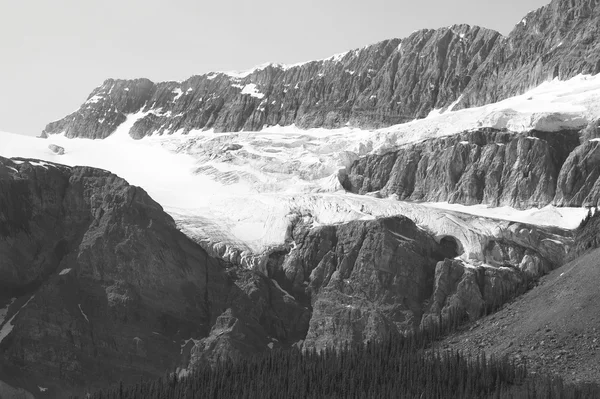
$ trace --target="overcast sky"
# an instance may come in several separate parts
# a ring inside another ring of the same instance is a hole
[[[174,0],[170,1],[146,0],[0,0],[0,131],[38,135],[48,122],[61,118],[77,109],[91,91],[107,78],[126,78],[147,77],[154,81],[183,80],[193,75],[211,71],[242,70],[267,62],[293,63],[321,58],[386,39],[406,36],[416,29],[441,27],[459,23],[484,26],[507,34],[527,12],[546,4],[550,0],[515,0],[497,1],[467,0],[371,0],[367,1],[345,0],[251,0]]]

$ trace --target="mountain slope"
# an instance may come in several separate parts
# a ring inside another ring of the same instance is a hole
[[[600,35],[600,2],[596,0],[553,0],[550,4],[529,13],[519,22],[508,36],[500,41],[473,76],[456,108],[476,106],[495,102],[522,93],[547,81],[556,78],[564,80],[579,74],[596,74],[600,72],[600,43],[597,39]]]
[[[348,124],[365,128],[388,126],[427,116],[433,110],[460,108],[486,104],[520,94],[552,78],[567,79],[581,73],[594,74],[600,72],[598,34],[599,7],[597,0],[554,0],[551,4],[527,15],[507,37],[483,28],[460,25],[434,30],[418,30],[405,39],[392,39],[325,59],[291,66],[271,64],[243,73],[212,73],[193,77],[183,82],[154,83],[146,79],[128,80],[108,80],[94,91],[78,111],[46,126],[44,134],[66,133],[67,137],[105,138],[132,113],[143,113],[129,133],[137,138],[156,133],[188,132],[199,129],[213,129],[217,132],[256,131],[267,125],[295,125],[302,128],[320,127],[333,128]]]
[[[600,268],[597,261],[600,250],[594,250],[557,269],[541,280],[539,285],[499,311],[480,320],[463,332],[449,337],[441,345],[472,351],[480,349],[488,353],[507,354],[527,362],[528,367],[534,370],[561,374],[569,380],[579,380],[600,382],[600,314],[598,307],[600,300],[597,283],[600,278]]]
[[[80,109],[62,120],[49,124],[43,132],[47,134],[66,132],[68,137],[106,138],[130,113],[144,112],[145,116],[134,125],[131,134],[137,138],[154,133],[211,129],[218,131],[258,130],[264,125],[296,125],[302,127],[340,127],[348,123],[363,126],[384,126],[426,116],[431,109],[441,107],[456,99],[468,82],[468,77],[487,56],[499,36],[498,32],[459,24],[450,28],[417,31],[406,39],[392,39],[326,59],[289,67],[271,63],[243,74],[212,73],[193,77],[183,82],[154,83],[146,79],[127,81],[110,79],[94,91]]]
[[[308,327],[309,311],[278,289],[272,281],[251,271],[227,272],[225,263],[210,256],[199,246],[176,229],[173,219],[141,189],[106,171],[84,167],[68,167],[51,163],[20,159],[0,159],[0,379],[10,385],[22,387],[43,397],[61,397],[122,380],[134,382],[145,376],[160,376],[179,367],[187,367],[190,355],[183,350],[186,343],[209,336],[216,322],[237,322],[257,334],[246,339],[244,347],[219,348],[220,355],[233,357],[266,349],[268,335],[284,345],[289,345],[304,336]]]

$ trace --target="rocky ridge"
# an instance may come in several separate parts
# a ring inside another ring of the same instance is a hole
[[[269,64],[241,74],[213,73],[193,77],[183,82],[154,83],[146,79],[126,80],[109,79],[94,91],[78,111],[46,126],[44,134],[64,133],[69,137],[106,138],[130,115],[139,113],[139,118],[130,130],[132,137],[139,138],[153,134],[168,134],[178,131],[185,133],[199,129],[213,129],[217,132],[256,131],[267,125],[295,125],[302,128],[319,127],[331,128],[349,125],[372,128],[387,126],[425,117],[433,110],[462,108],[490,103],[521,93],[553,78],[566,79],[582,73],[593,74],[600,73],[599,50],[597,38],[600,8],[597,0],[554,0],[547,6],[528,14],[507,37],[485,28],[460,25],[434,30],[419,30],[404,39],[392,39],[325,59],[292,66]]]
[[[361,194],[376,192],[382,196],[394,196],[402,200],[460,203],[465,205],[486,204],[493,206],[509,206],[520,209],[540,208],[550,204],[558,206],[596,206],[600,200],[599,159],[597,155],[599,143],[595,138],[598,121],[594,121],[583,131],[567,131],[547,133],[538,130],[521,134],[495,129],[482,129],[408,145],[390,153],[367,155],[354,162],[345,174],[343,185],[347,190]]]

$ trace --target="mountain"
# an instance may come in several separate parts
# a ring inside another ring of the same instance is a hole
[[[231,356],[266,347],[268,335],[277,338],[284,346],[302,337],[308,325],[308,310],[283,294],[268,278],[246,270],[228,270],[223,262],[210,256],[200,247],[176,229],[173,219],[141,189],[106,171],[84,167],[72,168],[50,163],[0,158],[0,308],[0,379],[43,397],[64,397],[121,380],[135,383],[140,377],[160,376],[179,367],[187,367],[185,343],[208,337],[217,322],[232,326],[239,320],[257,337],[247,336],[242,347],[237,347],[223,335],[219,353]]]
[[[43,139],[0,133],[0,397],[60,397],[83,393],[121,381],[128,383],[172,373],[182,376],[224,358],[234,360],[280,348],[319,350],[369,342],[446,322],[471,321],[492,334],[497,319],[481,318],[529,289],[537,279],[568,262],[583,273],[567,287],[557,278],[554,293],[577,299],[578,306],[593,296],[572,291],[586,278],[593,282],[586,251],[597,247],[598,220],[592,216],[600,198],[600,79],[598,63],[598,1],[556,1],[527,15],[507,37],[482,28],[463,25],[414,32],[408,38],[389,40],[322,60],[290,66],[270,64],[242,73],[210,73],[180,82],[154,83],[146,79],[108,80],[94,91],[78,111],[45,127]],[[544,323],[567,319],[568,303],[560,302],[556,313],[544,311]],[[552,295],[542,294],[535,306],[542,307]],[[535,308],[522,314],[533,321]]]
[[[212,73],[192,77],[183,82],[154,83],[146,79],[126,80],[109,79],[93,91],[78,111],[46,126],[44,134],[66,133],[67,137],[105,138],[124,122],[128,114],[144,113],[129,132],[134,137],[211,128],[218,132],[255,131],[270,125],[334,128],[349,125],[367,128],[387,126],[426,117],[432,110],[457,109],[491,103],[516,95],[554,78],[565,80],[579,74],[595,74],[600,72],[600,46],[597,41],[600,10],[597,0],[554,0],[551,4],[528,14],[507,37],[488,29],[463,25],[415,32],[405,39],[391,39],[322,60],[289,66],[269,64],[244,73]]]
[[[86,167],[70,167],[43,161],[0,158],[0,282],[0,380],[6,385],[24,389],[38,397],[58,397],[98,389],[121,380],[129,383],[175,371],[184,374],[198,366],[225,358],[235,359],[276,348],[293,346],[319,350],[383,339],[461,312],[473,320],[526,288],[528,281],[559,265],[561,253],[574,245],[568,235],[558,235],[555,231],[507,222],[485,251],[488,264],[510,262],[518,268],[474,267],[460,260],[449,261],[465,249],[450,235],[440,241],[406,217],[401,216],[315,227],[312,220],[297,216],[290,233],[291,246],[271,253],[265,264],[251,270],[211,257],[204,249],[177,230],[173,219],[143,190],[107,171]]]

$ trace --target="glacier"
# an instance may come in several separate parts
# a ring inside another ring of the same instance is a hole
[[[581,129],[600,115],[600,76],[581,75],[566,81],[549,81],[523,94],[494,104],[456,111],[440,110],[426,118],[377,130],[364,130],[348,126],[338,129],[300,129],[293,126],[268,126],[257,132],[217,133],[210,131],[193,131],[185,135],[179,131],[169,135],[152,135],[135,141],[128,132],[135,122],[148,113],[130,114],[113,134],[104,140],[70,139],[62,135],[51,135],[47,140],[0,131],[0,156],[30,158],[73,166],[83,165],[106,169],[145,189],[175,220],[179,228],[193,239],[213,249],[219,256],[251,259],[283,245],[288,237],[290,224],[300,219],[312,224],[329,224],[403,214],[430,230],[445,215],[459,215],[463,218],[482,217],[569,229],[576,228],[587,213],[587,209],[548,207],[523,211],[507,208],[490,208],[484,205],[467,206],[443,203],[412,203],[366,195],[360,196],[345,192],[340,183],[340,178],[351,164],[360,157],[372,153],[384,153],[410,143],[484,127],[505,128],[512,131]],[[64,155],[55,154],[48,147],[51,143],[65,148]],[[483,229],[494,229],[490,221]]]

